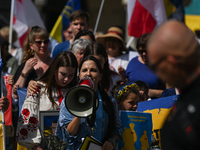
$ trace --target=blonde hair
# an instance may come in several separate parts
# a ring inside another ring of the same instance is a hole
[[[26,61],[30,58],[34,57],[34,51],[31,49],[29,44],[32,43],[33,43],[35,42],[35,38],[38,37],[46,39],[49,39],[49,35],[47,31],[42,28],[38,26],[32,26],[29,31],[25,41],[24,44],[24,56],[22,60],[22,63]]]

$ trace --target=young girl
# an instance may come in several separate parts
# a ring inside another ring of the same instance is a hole
[[[136,111],[138,106],[139,96],[139,92],[138,87],[136,83],[126,83],[123,81],[118,81],[114,86],[111,92],[112,96],[116,99],[118,104],[118,108],[119,110],[123,110]]]
[[[61,52],[56,57],[48,69],[43,76],[39,79],[38,83],[41,87],[40,91],[32,94],[29,94],[25,100],[23,105],[18,123],[16,137],[19,144],[27,148],[28,150],[36,148],[40,146],[41,138],[41,136],[39,130],[39,111],[58,110],[61,102],[67,91],[67,89],[75,85],[76,84],[77,72],[78,63],[74,55],[70,52]]]

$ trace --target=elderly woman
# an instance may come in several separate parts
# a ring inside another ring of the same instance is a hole
[[[81,61],[82,61],[84,55],[84,51],[87,45],[90,44],[90,41],[86,39],[77,39],[73,42],[72,42],[68,50],[68,51],[73,53],[75,56],[77,60],[78,64],[79,67]]]
[[[95,137],[98,140],[103,143],[102,150],[112,150],[115,146],[116,142],[121,138],[122,131],[121,124],[118,114],[117,105],[115,100],[111,100],[105,91],[101,88],[100,83],[102,75],[102,68],[100,63],[94,56],[89,56],[84,58],[79,67],[79,78],[82,79],[86,76],[90,77],[94,84],[94,90],[98,96],[99,104],[98,108],[96,112],[96,118],[94,127],[92,129],[89,125],[86,118],[77,117],[69,113],[70,112],[66,109],[65,98],[61,103],[60,108],[59,119],[56,131],[56,135],[62,139],[67,145],[66,150],[77,150],[80,146],[82,142],[82,138],[86,138],[86,135]]]

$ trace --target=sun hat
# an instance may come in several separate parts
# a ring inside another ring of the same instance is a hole
[[[123,38],[124,34],[123,35],[123,30],[117,27],[110,27],[107,32],[107,34],[102,35],[98,36],[96,40],[101,43],[105,46],[105,39],[108,37],[113,37],[118,39],[122,42],[123,48],[124,51],[128,50],[127,49],[124,42]]]

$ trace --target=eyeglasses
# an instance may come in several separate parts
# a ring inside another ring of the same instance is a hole
[[[43,42],[45,45],[49,43],[49,40],[42,40],[44,41],[40,40],[39,41],[35,41],[35,42],[37,45],[41,45]]]
[[[156,62],[158,63],[152,64],[147,63],[147,67],[153,71],[156,71],[158,65],[163,62],[166,58],[166,56],[162,57],[161,59],[158,59],[160,60]]]

